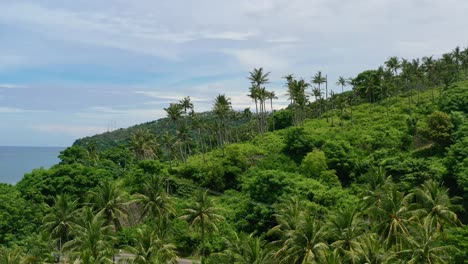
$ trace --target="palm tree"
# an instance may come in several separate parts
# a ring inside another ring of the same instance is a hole
[[[302,79],[299,80],[293,79],[288,80],[288,93],[292,102],[293,107],[295,111],[295,115],[294,120],[295,125],[298,126],[302,124],[305,118],[305,108],[308,101],[308,98],[305,91],[309,84]]]
[[[193,227],[199,228],[201,233],[202,249],[202,253],[201,260],[202,264],[204,264],[205,258],[205,236],[207,231],[211,229],[217,231],[217,223],[225,219],[219,213],[220,209],[216,207],[213,200],[208,195],[208,191],[204,192],[197,192],[192,203],[185,209],[185,214],[180,218],[185,220]]]
[[[224,145],[227,139],[226,136],[227,136],[227,132],[226,119],[228,115],[232,110],[230,99],[231,98],[227,98],[223,93],[223,95],[219,94],[216,98],[214,103],[213,110],[213,111],[218,118],[218,127],[219,139],[219,143],[223,150],[223,156],[224,154]]]
[[[347,80],[344,78],[345,77],[339,76],[337,83],[336,81],[336,85],[337,85],[341,86],[342,90],[342,94],[344,91],[344,86],[348,85],[347,84]]]
[[[157,156],[157,152],[158,144],[155,135],[151,133],[148,129],[137,129],[135,133],[132,134],[131,139],[131,144],[130,148],[134,153],[137,160],[141,160],[153,158]]]
[[[192,102],[191,101],[190,96],[186,96],[188,97],[185,97],[181,100],[179,102],[180,105],[183,110],[185,115],[187,116],[188,111],[186,110],[193,109],[194,106]]]
[[[327,81],[326,77],[323,77],[321,71],[318,71],[314,76],[312,80],[312,84],[313,83],[318,85],[318,88],[321,92],[321,84],[326,83],[327,85]],[[326,88],[325,98],[325,102],[326,103],[328,99],[328,91]],[[327,108],[325,103],[325,106],[325,111],[327,111]],[[328,121],[328,116],[327,118],[327,123]],[[326,87],[327,89],[327,86]]]
[[[183,107],[179,104],[175,103],[171,103],[168,108],[164,108],[167,114],[167,116],[173,123],[175,126],[176,131],[178,128],[178,120],[179,120],[181,116],[183,111]]]
[[[111,257],[113,253],[112,245],[115,239],[111,234],[111,226],[106,224],[106,222],[103,217],[102,212],[94,215],[91,208],[87,208],[85,207],[82,213],[82,219],[79,224],[74,225],[73,233],[74,237],[73,239],[64,244],[64,249],[70,251],[70,257],[73,259],[80,259],[80,263],[86,264],[103,263],[112,263]]]
[[[398,190],[395,184],[391,183],[386,183],[377,190],[372,195],[364,197],[364,201],[370,203],[370,206],[367,211],[372,221],[377,223],[376,230],[387,247],[388,248],[395,246],[397,250],[402,249],[405,240],[409,235],[409,225],[411,220],[414,215],[414,211],[410,208],[410,203],[412,196],[406,195]]]
[[[423,67],[427,75],[427,78],[429,82],[431,88],[432,100],[433,104],[435,99],[434,97],[435,77],[435,63],[432,56],[428,57],[422,57]]]
[[[395,263],[390,261],[392,256],[391,251],[388,251],[379,240],[377,234],[373,233],[367,233],[362,235],[359,239],[359,263],[372,264],[376,264]]]
[[[22,249],[18,246],[16,246],[10,249],[0,247],[0,263],[3,264],[22,264],[23,262],[24,253]]]
[[[431,263],[438,264],[453,263],[449,261],[451,258],[450,253],[456,250],[452,245],[446,245],[441,241],[439,239],[440,234],[434,231],[431,224],[429,219],[426,219],[423,223],[418,225],[416,229],[417,233],[415,235],[408,237],[409,244],[409,248],[401,251],[397,252],[397,255],[403,257],[407,256],[405,263],[414,264],[420,264]]]
[[[255,100],[257,110],[257,101],[260,101],[260,121],[259,119],[260,124],[259,126],[261,131],[259,132],[263,133],[265,128],[265,100],[266,98],[265,89],[263,85],[269,82],[268,75],[269,77],[270,72],[264,72],[262,67],[258,68],[254,68],[253,72],[249,72],[249,76],[248,78],[251,82],[251,93],[249,96]]]
[[[360,245],[359,238],[365,231],[364,222],[361,221],[359,217],[359,211],[358,207],[347,207],[340,209],[330,218],[329,223],[328,233],[331,234],[334,242],[330,245],[333,247],[339,249],[339,252],[342,252],[345,257],[355,262],[358,258],[360,249]]]
[[[136,230],[136,235],[133,239],[133,245],[126,248],[128,251],[134,255],[134,257],[131,263],[139,264],[168,263],[174,264],[178,263],[177,259],[176,246],[166,241],[158,235],[157,230],[146,225]]]
[[[273,99],[278,99],[278,97],[276,96],[274,91],[268,91],[267,93],[267,97],[270,101],[271,113],[272,125],[273,131],[275,130],[275,126],[273,114],[273,102],[272,104]]]
[[[73,224],[75,223],[78,204],[78,200],[73,200],[69,195],[65,194],[60,194],[54,198],[54,206],[49,208],[49,213],[45,216],[43,220],[43,224],[42,228],[47,231],[51,239],[57,239],[58,246],[61,258],[62,254],[62,245],[68,241],[70,232],[73,228]]]
[[[248,264],[269,264],[274,263],[272,252],[267,246],[267,242],[259,237],[256,237],[252,234],[248,235],[243,233],[235,235],[235,241],[227,241],[228,247],[222,254],[226,259],[225,263]]]
[[[393,57],[389,57],[385,64],[389,70],[390,69],[393,73],[395,78],[397,76],[397,72],[400,67],[401,69],[401,65],[398,57],[394,56]]]
[[[448,194],[448,189],[442,186],[433,180],[428,180],[422,184],[422,186],[416,188],[413,194],[419,202],[417,203],[424,211],[424,215],[428,224],[435,227],[435,231],[439,233],[443,232],[445,226],[456,226],[461,224],[457,216],[451,209],[452,206],[450,198]]]
[[[95,212],[104,216],[107,224],[113,224],[116,231],[121,230],[121,226],[120,219],[125,219],[128,214],[128,203],[129,203],[126,199],[124,191],[114,182],[107,181],[102,183],[93,191],[89,191],[89,205],[91,205]]]
[[[176,138],[173,136],[167,131],[166,132],[161,138],[161,141],[165,149],[169,156],[169,161],[171,167],[172,165],[172,160],[175,158],[174,153],[174,147],[176,142]]]
[[[152,175],[144,182],[142,190],[139,193],[135,195],[135,200],[141,205],[142,213],[142,217],[149,217],[153,219],[167,219],[171,216],[175,215],[175,211],[173,202],[171,198],[164,188],[164,179],[160,176]]]
[[[314,263],[324,256],[325,252],[328,248],[328,247],[325,243],[326,232],[320,223],[313,217],[309,214],[305,213],[301,218],[296,229],[288,230],[285,235],[284,242],[280,249],[274,255],[280,259],[280,263]]]
[[[316,116],[320,117],[321,115],[321,99],[322,93],[320,89],[316,87],[316,88],[313,89],[313,94],[315,98],[315,102],[317,105],[317,111],[318,115]]]

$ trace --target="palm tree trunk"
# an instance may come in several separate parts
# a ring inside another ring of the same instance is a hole
[[[274,115],[273,114],[272,99],[274,98],[271,98],[270,101],[271,110],[272,126],[272,130],[275,131]]]
[[[325,105],[325,112],[327,112],[327,108],[328,92],[328,83],[327,74],[325,78],[326,79],[325,84],[326,82],[326,88],[325,86],[326,90],[326,94]],[[327,115],[326,119],[327,123],[329,121],[328,119],[328,115]]]
[[[205,262],[205,232],[204,219],[202,216],[201,221],[201,233],[202,245],[202,249],[201,264],[204,264]]]

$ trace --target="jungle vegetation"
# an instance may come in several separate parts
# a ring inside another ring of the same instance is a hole
[[[125,252],[132,257],[130,263],[176,263],[179,257],[191,257],[210,263],[465,263],[468,258],[468,144],[468,49],[457,48],[439,58],[404,59],[390,56],[379,68],[364,71],[352,78],[329,79],[320,71],[304,78],[288,74],[283,78],[290,99],[287,109],[272,111],[278,94],[268,89],[269,72],[262,68],[253,69],[246,77],[246,99],[254,102],[255,110],[234,111],[228,95],[220,94],[214,99],[212,111],[199,114],[188,96],[166,107],[167,118],[78,140],[59,155],[61,162],[49,169],[35,169],[15,185],[0,184],[0,264],[27,263],[52,263],[78,260],[82,263],[112,263],[116,253]]]

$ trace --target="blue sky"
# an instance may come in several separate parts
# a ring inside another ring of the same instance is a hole
[[[55,0],[0,0],[0,145],[47,146],[69,146],[77,138],[106,131],[111,123],[124,127],[164,117],[164,106],[190,95],[197,111],[209,110],[217,93],[224,93],[231,98],[235,109],[253,106],[247,96],[249,83],[245,76],[255,67],[262,67],[271,72],[271,83],[266,87],[280,95],[276,108],[284,107],[287,102],[281,76],[291,73],[309,80],[318,69],[327,74],[332,84],[341,75],[346,77],[353,76],[363,70],[380,66],[390,55],[411,58],[429,55],[437,56],[458,46],[465,47],[468,43],[466,11],[468,2],[463,0],[432,1],[428,0],[355,0],[351,1],[325,0],[244,0],[230,1],[208,0],[187,1],[121,0],[106,1],[84,0],[71,1]]]

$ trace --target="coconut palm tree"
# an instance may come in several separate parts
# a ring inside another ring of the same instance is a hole
[[[213,107],[213,111],[218,118],[218,127],[219,143],[223,150],[223,156],[224,154],[224,144],[226,143],[227,139],[227,132],[226,119],[228,115],[229,114],[230,114],[232,110],[230,98],[226,97],[223,93],[223,95],[219,94],[216,98]]]
[[[397,72],[401,67],[401,65],[398,57],[394,56],[393,57],[389,57],[387,61],[384,63],[387,68],[393,72],[393,76],[395,77],[397,76]]]
[[[9,249],[7,248],[1,248],[0,246],[0,263],[3,264],[22,264],[23,262],[24,255],[25,255],[23,250],[19,246],[15,246],[15,247]]]
[[[370,220],[377,223],[376,230],[382,240],[389,249],[394,245],[397,250],[401,250],[403,248],[405,240],[409,235],[409,228],[410,222],[414,216],[414,212],[410,206],[412,195],[406,195],[398,190],[395,184],[388,182],[376,190],[373,195],[364,197],[364,201],[370,203],[370,206],[367,211],[370,217]]]
[[[313,92],[313,96],[315,97],[315,102],[317,105],[317,116],[320,117],[321,115],[321,107],[322,109],[321,102],[322,104],[321,99],[322,93],[320,89],[317,87],[315,87],[312,92]]]
[[[111,257],[113,254],[113,248],[112,248],[115,237],[111,235],[112,226],[106,224],[106,222],[103,216],[103,212],[95,214],[93,213],[91,208],[85,207],[82,213],[82,218],[79,224],[74,225],[73,234],[74,235],[73,239],[64,244],[64,249],[70,252],[69,255],[71,259],[79,259],[79,262],[84,264],[107,263],[112,263]]]
[[[257,124],[257,132],[259,135],[261,130],[260,125],[260,118],[258,110],[259,91],[260,89],[259,87],[253,84],[252,84],[250,88],[249,89],[250,93],[248,95],[255,103],[256,114]]]
[[[226,250],[222,254],[226,259],[226,263],[247,264],[270,264],[275,263],[273,258],[272,251],[268,248],[267,241],[266,241],[259,237],[256,237],[252,234],[248,235],[243,233],[239,234],[235,234],[235,239],[232,241],[227,241],[228,246]]]
[[[439,233],[435,232],[429,219],[425,219],[425,221],[417,226],[415,235],[408,237],[409,247],[408,249],[401,250],[397,252],[397,256],[400,258],[406,259],[405,263],[412,264],[421,264],[430,263],[439,264],[452,263],[450,254],[456,250],[452,245],[446,245],[439,239],[440,235]]]
[[[321,223],[309,214],[303,214],[296,229],[286,231],[283,245],[280,248],[275,254],[276,257],[280,259],[279,263],[314,263],[323,257],[328,247],[325,242],[326,233]]]
[[[135,195],[135,201],[141,205],[142,217],[148,217],[154,219],[167,219],[175,214],[174,204],[171,198],[164,188],[164,179],[160,176],[155,175],[151,175],[144,183],[141,191]]]
[[[121,226],[120,219],[125,219],[128,215],[128,206],[129,202],[126,198],[126,195],[120,186],[113,182],[107,181],[102,183],[93,191],[89,192],[89,204],[94,210],[98,214],[102,214],[106,220],[106,224],[111,225],[112,223],[116,231],[121,230]]]
[[[302,79],[299,80],[293,79],[288,82],[288,93],[292,102],[293,107],[295,111],[294,120],[295,125],[298,126],[302,124],[305,118],[305,108],[308,102],[308,98],[305,91],[309,85]]]
[[[59,194],[54,199],[54,206],[48,208],[49,212],[44,218],[42,228],[49,234],[50,238],[57,241],[60,254],[62,257],[62,245],[69,240],[69,235],[71,231],[76,220],[78,204],[78,199],[73,200],[70,195],[64,194]]]
[[[151,133],[148,129],[138,129],[131,135],[131,145],[130,147],[134,154],[137,160],[151,159],[157,156],[158,144],[155,135]]]
[[[348,85],[347,84],[347,80],[344,77],[340,76],[339,75],[338,81],[336,82],[336,86],[337,85],[341,86],[342,94],[344,91],[344,86]]]
[[[208,191],[203,192],[197,192],[194,198],[192,203],[190,203],[184,211],[186,213],[180,217],[187,221],[191,226],[200,230],[202,245],[201,263],[204,264],[205,262],[205,236],[207,231],[212,230],[217,231],[217,225],[220,221],[225,220],[223,216],[219,214],[221,210],[215,206],[213,198],[212,200],[208,195]]]
[[[318,88],[321,92],[321,85],[324,83],[328,84],[327,83],[327,78],[322,76],[322,75],[321,71],[318,71],[314,76],[312,79],[312,83],[317,84],[318,86]],[[328,93],[327,86],[326,84],[325,101],[325,102],[326,103],[328,99]],[[327,111],[327,108],[325,103],[325,106],[325,111]],[[327,118],[327,123],[328,121],[328,116]]]
[[[256,68],[251,72],[249,72],[249,76],[248,78],[251,82],[251,93],[249,96],[255,100],[256,104],[256,110],[257,108],[257,100],[261,104],[259,105],[260,109],[260,114],[259,118],[261,133],[263,133],[265,128],[265,102],[266,96],[265,91],[265,87],[262,86],[269,82],[268,75],[269,77],[270,72],[265,72],[262,67]]]
[[[271,116],[272,122],[272,127],[273,131],[275,130],[275,126],[273,114],[273,99],[278,99],[278,98],[275,93],[274,91],[268,91],[267,94],[267,99],[271,100],[270,101]]]
[[[135,256],[130,263],[138,264],[169,263],[174,264],[178,263],[177,259],[176,246],[166,241],[163,238],[159,237],[157,230],[146,225],[142,227],[137,229],[135,237],[133,238],[133,242],[131,246],[126,247],[127,250]]]
[[[366,233],[359,238],[359,263],[370,264],[379,264],[394,263],[396,262],[392,262],[392,252],[386,249],[379,239],[377,234],[373,233]]]
[[[175,103],[171,103],[168,108],[164,108],[167,114],[167,117],[172,121],[175,126],[176,131],[178,128],[178,121],[182,115],[183,109],[183,107],[179,104]]]
[[[355,207],[345,207],[336,211],[329,220],[328,232],[331,236],[334,242],[330,244],[334,248],[338,249],[341,254],[348,259],[355,263],[359,257],[360,247],[359,237],[363,234],[365,230],[365,226],[363,221],[359,217],[359,210],[357,206]]]
[[[441,233],[444,231],[444,227],[449,226],[456,226],[461,224],[461,223],[457,216],[451,209],[452,206],[450,197],[449,197],[447,188],[442,186],[433,180],[428,180],[420,186],[416,188],[413,194],[419,203],[417,203],[423,210],[423,215],[426,219],[426,222],[434,227],[436,232]]]

